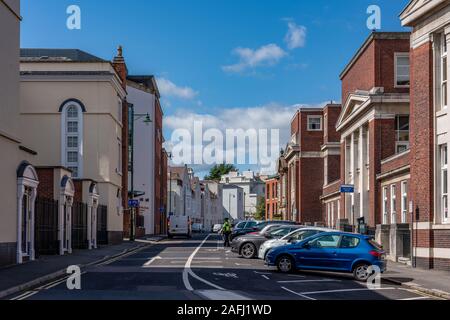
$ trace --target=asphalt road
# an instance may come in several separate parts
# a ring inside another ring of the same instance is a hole
[[[91,300],[95,299],[142,300],[197,300],[201,299],[226,300],[355,300],[428,300],[432,297],[388,283],[382,283],[379,289],[369,290],[366,286],[353,280],[351,275],[330,273],[302,272],[287,275],[278,273],[275,269],[266,267],[261,260],[246,260],[224,248],[219,235],[198,235],[191,239],[175,239],[163,241],[137,252],[86,269],[81,276],[81,290],[68,290],[65,278],[47,284],[33,290],[16,295],[9,299],[30,300]]]

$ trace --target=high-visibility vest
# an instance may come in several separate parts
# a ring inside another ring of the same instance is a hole
[[[223,231],[225,232],[229,232],[231,231],[231,227],[229,223],[224,223],[223,227]]]

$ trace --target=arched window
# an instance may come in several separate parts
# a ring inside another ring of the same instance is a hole
[[[72,177],[77,178],[81,178],[83,174],[83,120],[83,108],[77,101],[68,101],[62,108],[61,140],[62,146],[61,150],[62,154],[61,156],[63,165],[72,171]]]

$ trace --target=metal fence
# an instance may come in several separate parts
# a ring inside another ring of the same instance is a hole
[[[35,244],[36,256],[58,254],[59,249],[58,232],[58,201],[49,199],[37,198],[35,205]]]
[[[74,202],[72,209],[72,249],[88,249],[87,230],[87,220],[88,208],[87,204],[79,202]]]
[[[106,245],[108,244],[107,223],[107,216],[108,210],[107,206],[101,205],[99,205],[97,209],[97,243],[100,245]]]

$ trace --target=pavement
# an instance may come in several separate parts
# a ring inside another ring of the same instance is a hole
[[[0,299],[18,292],[26,290],[53,280],[66,274],[68,266],[76,265],[82,268],[124,255],[125,254],[136,251],[162,239],[162,237],[152,237],[147,240],[147,238],[142,239],[135,242],[125,242],[115,245],[101,246],[97,249],[89,250],[74,250],[72,254],[61,256],[42,256],[37,260],[18,265],[2,268],[0,270]]]
[[[406,288],[410,288],[421,292],[445,299],[450,300],[450,272],[443,271],[429,270],[421,269],[398,263],[392,262],[388,262],[388,271],[381,277],[385,280],[402,286]]]
[[[261,260],[246,260],[233,253],[222,245],[221,237],[217,235],[196,235],[191,239],[178,238],[160,241],[133,251],[84,268],[81,277],[81,290],[69,290],[65,282],[67,277],[6,297],[12,300],[433,300],[437,297],[388,281],[381,281],[381,285],[375,289],[369,289],[365,284],[354,281],[351,275],[319,272],[299,272],[292,274],[281,274],[274,269],[266,267]]]

